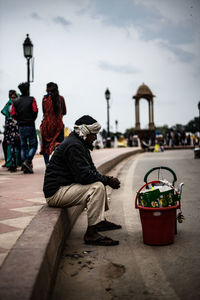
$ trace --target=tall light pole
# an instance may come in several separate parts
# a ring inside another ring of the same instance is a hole
[[[115,120],[115,128],[117,134],[118,131],[118,120]]]
[[[105,93],[105,97],[107,101],[107,144],[106,142],[107,147],[110,147],[111,146],[110,135],[110,127],[109,112],[109,107],[110,93],[109,89],[106,89]]]
[[[200,144],[200,100],[198,104],[199,114],[199,129],[198,127],[199,131],[199,146]]]
[[[29,95],[30,93],[30,59],[32,58],[33,54],[33,45],[29,37],[29,34],[27,34],[27,36],[23,44],[24,57],[27,59],[27,81],[29,85]]]

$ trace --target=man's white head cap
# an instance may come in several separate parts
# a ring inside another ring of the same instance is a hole
[[[74,127],[75,132],[82,138],[85,140],[88,134],[96,134],[100,131],[101,127],[101,125],[94,119],[90,116],[88,115],[84,115],[75,122]]]

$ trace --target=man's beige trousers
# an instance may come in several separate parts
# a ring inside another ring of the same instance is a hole
[[[107,203],[107,195],[105,186],[100,182],[96,182],[91,184],[85,185],[77,184],[73,184],[66,186],[61,186],[57,192],[52,196],[46,199],[49,206],[56,207],[70,207],[78,205],[85,205],[87,208],[88,222],[88,226],[92,226],[105,219],[104,214],[108,208]]]

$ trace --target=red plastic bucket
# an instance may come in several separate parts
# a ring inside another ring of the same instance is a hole
[[[146,184],[140,189],[136,196],[135,201],[135,207],[139,209],[143,235],[143,243],[150,245],[165,245],[170,244],[174,242],[175,229],[176,215],[176,209],[180,208],[180,200],[178,205],[174,206],[157,208],[145,207],[140,206],[137,204],[137,200],[139,192],[147,185],[153,183],[160,183],[160,181],[154,181]]]
[[[175,228],[176,212],[176,208],[178,207],[171,207],[169,208],[165,208],[155,209],[151,210],[150,208],[140,208],[140,216],[142,227],[143,236],[143,240],[145,244],[154,245],[165,245],[170,244],[174,242]]]

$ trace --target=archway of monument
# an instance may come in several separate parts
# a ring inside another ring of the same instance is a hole
[[[153,102],[155,96],[152,92],[148,86],[143,83],[138,89],[136,94],[132,98],[135,99],[135,123],[134,134],[138,135],[140,139],[140,140],[152,143],[154,143],[155,137],[154,113],[153,105],[154,103],[154,100]],[[147,117],[148,123],[148,128],[142,129],[141,130],[141,125],[140,118],[141,120],[140,109],[143,104],[141,106],[141,100],[144,100],[142,99],[146,100],[148,107],[147,112],[146,110],[147,116],[145,119],[145,121]]]
[[[148,128],[150,130],[155,130],[154,119],[153,99],[155,97],[149,87],[143,83],[138,89],[136,95],[133,96],[133,99],[135,99],[135,128],[136,130],[140,130],[141,129],[140,118],[140,100],[143,99],[147,100],[148,104],[148,115],[149,119]]]
[[[146,99],[142,98],[140,100],[139,106],[140,104],[140,128],[143,129],[148,129],[149,127],[149,114],[148,101]],[[136,115],[135,117],[135,124],[136,122]]]

